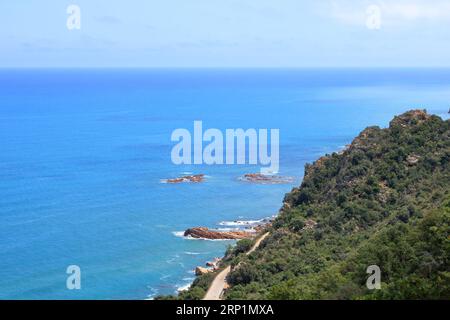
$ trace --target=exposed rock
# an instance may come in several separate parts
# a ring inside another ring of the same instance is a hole
[[[223,231],[211,230],[205,227],[197,227],[188,229],[184,232],[184,236],[189,236],[194,238],[215,239],[238,239],[251,238],[254,234],[250,232],[244,231]]]
[[[218,269],[218,265],[221,260],[221,258],[217,258],[217,257],[212,261],[210,261],[206,262],[206,266],[214,268],[213,269],[213,270],[217,270]]]
[[[390,123],[390,127],[397,126],[406,127],[410,125],[422,123],[424,121],[430,118],[430,117],[429,113],[428,115],[425,110],[411,110],[399,116],[394,117],[394,118]]]
[[[263,231],[264,229],[272,224],[272,221],[267,221],[267,222],[260,224],[257,225],[252,228],[254,232],[259,233]]]
[[[212,270],[210,269],[205,268],[198,266],[197,266],[195,270],[195,273],[197,276],[205,274],[212,272]]]
[[[367,150],[376,146],[376,138],[379,133],[381,130],[381,128],[377,126],[372,126],[364,129],[352,142],[347,148],[346,150],[353,150],[357,149],[362,150]]]
[[[390,190],[386,181],[380,181],[378,185],[380,189],[377,196],[378,200],[382,203],[386,203],[388,199],[390,194]]]
[[[165,181],[168,183],[180,183],[191,182],[196,183],[203,182],[204,180],[204,174],[198,174],[196,175],[190,175],[179,177],[180,178],[168,179]]]
[[[412,155],[407,156],[406,161],[407,161],[409,165],[413,165],[417,164],[418,160],[419,162],[420,157],[416,155],[412,154]]]
[[[317,223],[317,222],[311,219],[309,219],[305,221],[305,224],[303,228],[301,229],[303,230],[307,230],[314,229],[316,227]]]
[[[264,184],[282,184],[293,183],[295,178],[291,177],[285,177],[273,175],[266,175],[259,173],[248,173],[250,174],[246,174],[239,179],[242,181],[255,183]]]

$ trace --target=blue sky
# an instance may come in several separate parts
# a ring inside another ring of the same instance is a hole
[[[381,67],[450,67],[450,0],[244,0],[134,0],[130,1],[116,0],[31,0],[5,1],[0,2],[0,67]],[[66,23],[68,16],[65,9],[73,3],[81,8],[81,30],[68,30]],[[380,14],[380,29],[371,29],[366,25],[368,17],[367,9],[372,5],[376,5]]]

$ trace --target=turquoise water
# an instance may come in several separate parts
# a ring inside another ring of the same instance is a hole
[[[145,299],[158,294],[169,294],[192,281],[194,267],[222,254],[231,241],[187,240],[173,233],[194,226],[220,227],[222,221],[261,219],[276,214],[287,191],[300,183],[304,165],[325,153],[339,150],[368,125],[387,126],[392,116],[413,108],[425,108],[430,112],[446,117],[450,106],[450,70],[310,70],[2,70],[0,76],[0,299]],[[257,185],[240,182],[237,178],[244,173],[259,171],[259,167],[236,165],[231,166],[173,165],[170,158],[172,130],[179,128],[192,129],[194,120],[202,120],[204,128],[280,128],[280,174],[295,177],[293,185]],[[208,174],[205,184],[161,184],[161,179],[176,177],[186,172]],[[66,267],[73,264],[81,267],[81,290],[66,290]]]

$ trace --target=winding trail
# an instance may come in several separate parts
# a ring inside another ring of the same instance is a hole
[[[214,279],[205,296],[202,300],[221,300],[224,290],[227,285],[226,278],[231,271],[231,267],[228,266],[218,274]],[[257,240],[250,250],[246,254],[246,256],[250,254],[258,248],[260,244],[269,234],[269,232],[267,232],[257,239]]]

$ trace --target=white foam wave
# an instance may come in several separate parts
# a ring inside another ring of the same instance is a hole
[[[189,290],[190,286],[191,288],[192,283],[190,281],[190,283],[182,285],[177,288],[177,292],[180,292]]]
[[[226,227],[224,228],[218,228],[214,230],[225,232],[234,231],[238,231],[242,230],[238,228]]]
[[[259,220],[243,220],[227,221],[223,221],[219,222],[219,225],[230,226],[242,226],[253,225],[261,223],[266,219],[261,219]]]
[[[184,254],[189,255],[199,255],[202,253],[196,252],[191,252],[188,251],[184,252]]]
[[[192,281],[196,279],[195,277],[185,277],[181,280],[186,281]]]
[[[158,290],[154,288],[149,286],[148,288],[150,289],[151,293],[149,293],[145,299],[146,300],[154,300],[154,297],[158,294]]]
[[[174,231],[171,233],[177,237],[183,237],[184,239],[184,231]]]

